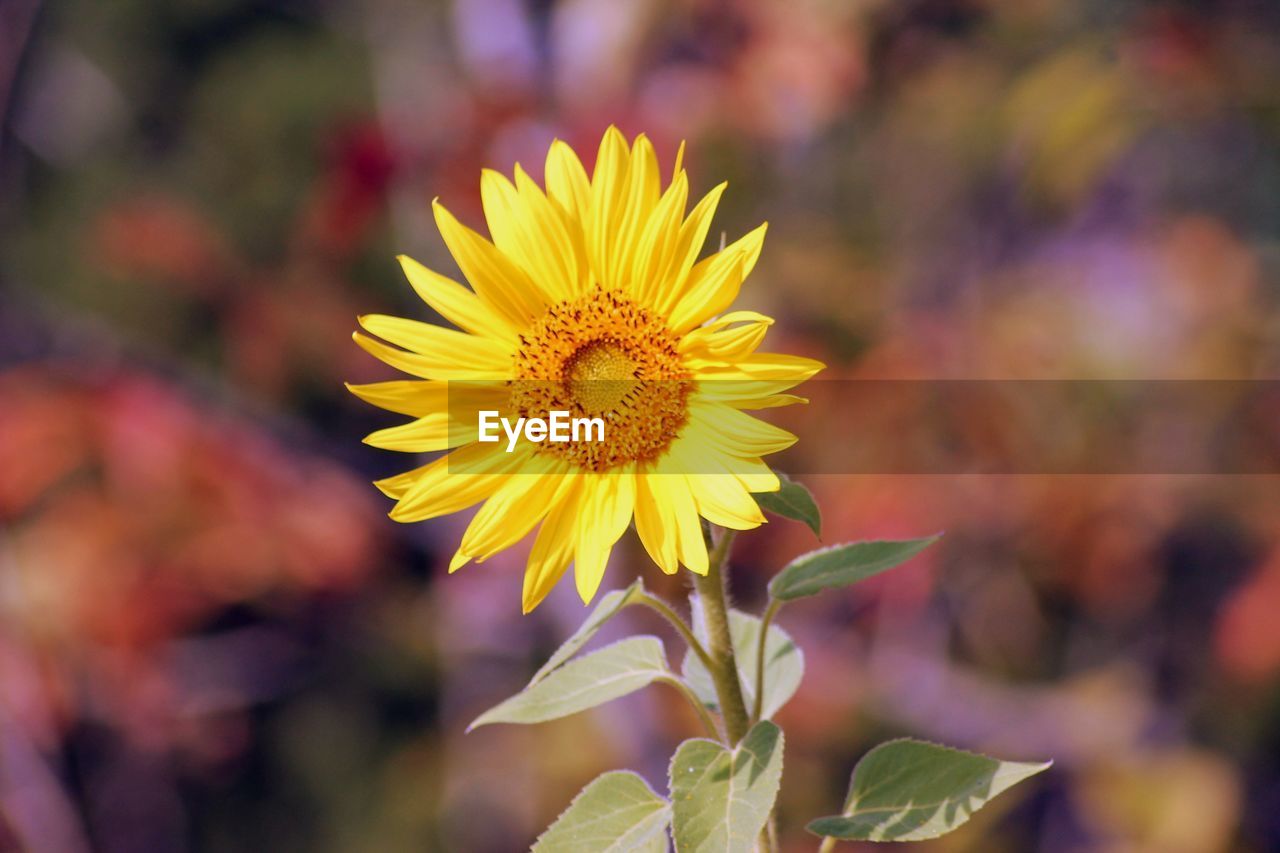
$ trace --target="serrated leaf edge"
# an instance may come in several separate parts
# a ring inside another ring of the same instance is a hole
[[[1025,767],[1032,768],[1002,791],[990,797],[977,808],[970,811],[964,819],[950,828],[936,834],[920,838],[906,839],[883,839],[875,842],[909,843],[937,838],[947,834],[968,822],[978,810],[1016,785],[1051,768],[1055,764],[1052,759],[1042,762],[1028,762],[1012,761],[950,746],[921,738],[901,737],[880,743],[866,752],[856,763],[850,774],[849,791],[846,795],[844,808],[840,814],[822,816],[806,823],[806,830],[821,837],[829,837],[814,827],[823,821],[847,819],[859,814],[867,814],[879,811],[899,811],[903,808],[881,808],[850,812],[850,800],[853,795],[853,780],[859,765],[873,754],[891,746],[903,743],[914,743],[938,748],[951,753]],[[934,808],[942,806],[943,802],[919,805],[911,804],[907,809]],[[869,792],[863,792],[864,798]]]
[[[637,577],[631,584],[623,588],[609,591],[574,632],[554,651],[548,659],[534,674],[524,688],[526,689],[543,680],[565,665],[578,657],[588,642],[610,621],[624,609],[633,603],[630,599],[635,593],[644,591],[643,578]],[[621,594],[621,603],[606,617],[582,640],[581,645],[562,660],[550,665],[565,646],[578,639],[578,633],[598,612],[606,597],[615,593]]]
[[[786,599],[775,592],[775,583],[793,568],[797,570],[808,563],[836,550],[859,545],[882,544],[897,544],[920,543],[919,548],[893,565],[878,571],[863,580],[867,580],[883,571],[887,571],[917,556],[944,536],[943,531],[928,536],[904,539],[870,539],[849,541],[822,547],[808,552],[793,559],[770,580],[768,587],[770,596],[782,601],[790,601],[817,594],[832,587],[822,588]],[[807,578],[806,583],[812,580]]]
[[[782,472],[774,470],[775,475],[779,478],[779,489],[772,492],[758,492],[753,494],[761,509],[783,518],[801,523],[808,527],[821,542],[822,511],[814,498],[811,491],[805,486]],[[795,515],[791,515],[766,506],[761,501],[761,497],[773,498],[787,509],[795,509],[793,505],[784,502],[781,496],[787,485],[792,485],[804,491],[808,497],[815,516],[812,521],[797,510]]]
[[[665,676],[676,677],[670,666],[662,639],[650,634],[639,634],[625,637],[594,650],[586,655],[564,663],[583,661],[629,641],[640,639],[652,639],[658,644],[663,665],[662,670],[656,670],[655,681]],[[483,712],[467,726],[464,732],[468,733],[481,726],[502,723],[506,721],[485,721],[484,718],[513,699],[533,688],[540,685],[546,680],[545,678],[534,684],[527,685],[518,692],[507,697]],[[565,668],[561,666],[556,668],[549,676]],[[597,681],[588,686],[594,687],[599,685],[602,681]],[[531,723],[513,723],[519,725],[527,725]]]
[[[697,743],[709,744],[717,750],[717,754],[727,754],[730,760],[729,791],[726,801],[731,802],[735,799],[733,792],[733,766],[738,755],[745,750],[745,745],[754,731],[761,726],[768,726],[776,731],[776,746],[785,753],[785,731],[775,723],[769,720],[761,720],[752,727],[737,745],[731,748],[718,741],[702,737],[686,739],[679,744],[672,756],[668,766],[668,782],[670,790],[670,802],[672,811],[671,832],[673,847],[677,853],[681,853],[675,827],[675,809],[676,803],[674,770],[679,755],[687,746]],[[778,782],[774,788],[768,811],[775,806],[781,786],[781,767]],[[761,762],[758,754],[750,752],[756,763],[767,765],[767,762]]]
[[[587,793],[587,789],[610,776],[628,776],[636,779],[662,804],[658,810],[667,812],[667,817],[663,824],[663,828],[669,830],[671,822],[671,815],[672,805],[669,799],[656,792],[642,776],[632,770],[618,769],[602,773],[583,786],[575,795],[570,802],[557,816],[538,836],[531,847],[530,853],[537,853],[538,845],[542,843],[542,839],[570,812]],[[599,853],[608,853],[616,848],[612,845]]]

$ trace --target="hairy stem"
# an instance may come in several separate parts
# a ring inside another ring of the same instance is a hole
[[[708,736],[717,739],[721,739],[721,733],[719,728],[702,701],[682,679],[674,677],[666,677],[659,680],[670,685],[680,692],[693,707],[697,714]]]
[[[710,661],[709,671],[712,676],[729,746],[735,746],[747,732],[749,721],[733,647],[728,616],[728,606],[726,561],[735,532],[726,528],[715,542],[710,555],[708,573],[704,576],[694,574],[694,583],[703,612],[708,641],[707,650]]]
[[[634,602],[646,606],[660,614],[675,628],[687,645],[707,669],[711,670],[713,665],[707,650],[697,638],[687,623],[674,610],[664,599],[644,591]]]
[[[769,628],[774,617],[783,604],[781,600],[771,599],[769,604],[762,617],[758,639],[754,685],[754,699],[751,717],[752,723],[760,720],[762,714],[764,687],[764,674],[766,663],[767,636]]]

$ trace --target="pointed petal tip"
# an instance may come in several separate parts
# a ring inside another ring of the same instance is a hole
[[[387,514],[390,519],[399,523],[411,523],[412,519],[406,518],[406,510],[402,507],[403,501],[398,501]]]

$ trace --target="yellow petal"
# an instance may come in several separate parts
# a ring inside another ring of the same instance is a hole
[[[591,196],[585,228],[587,252],[596,280],[606,287],[613,287],[615,278],[614,263],[618,229],[623,215],[623,205],[629,185],[630,152],[625,139],[617,128],[610,126],[602,140],[591,180]]]
[[[727,448],[724,441],[711,430],[700,430],[695,428],[686,430],[669,450],[669,465],[685,472],[691,477],[701,474],[726,475],[738,481],[748,493],[778,491],[780,483],[777,476],[760,457],[743,455]]]
[[[666,574],[674,574],[678,568],[678,525],[672,506],[662,491],[653,483],[654,479],[663,475],[642,474],[637,476],[635,506],[635,519],[637,534],[650,557]]]
[[[766,222],[730,246],[698,263],[692,270],[680,296],[670,313],[670,327],[677,333],[686,332],[727,309],[737,297],[743,280],[750,274],[759,256],[767,227]]]
[[[509,403],[509,394],[502,382],[456,382],[404,382],[399,384],[411,386],[430,386],[430,391],[418,395],[412,402],[421,405],[423,412],[415,421],[371,433],[364,441],[372,446],[404,452],[428,452],[460,446],[478,440],[479,411],[485,409],[502,411]]]
[[[437,225],[452,255],[475,292],[498,311],[517,329],[524,329],[545,310],[545,303],[525,272],[487,240],[462,224],[437,201],[433,205]]]
[[[484,504],[471,521],[463,537],[459,553],[482,562],[489,557],[515,544],[525,537],[558,501],[558,494],[569,481],[565,466],[562,462],[557,471],[548,473],[531,473],[523,471],[510,477]]]
[[[648,478],[648,485],[655,499],[669,507],[669,517],[674,520],[679,561],[695,573],[705,575],[709,568],[707,551],[697,507],[685,473],[677,466],[672,464],[669,457],[659,461],[655,473]]]
[[[702,249],[719,201],[728,184],[723,181],[697,203],[681,227],[667,268],[659,274],[659,280],[669,283],[655,296],[654,307],[660,313],[668,315],[684,290],[688,278]]]
[[[743,530],[751,529],[764,523],[765,519],[754,499],[739,480],[729,475],[696,474],[688,477],[699,513],[714,524],[732,529]]]
[[[372,484],[388,497],[398,501],[418,480],[431,466],[435,460],[433,462],[390,477],[376,481]]]
[[[431,367],[432,378],[443,379],[502,378],[510,375],[513,352],[509,345],[497,341],[434,325],[392,316],[375,314],[359,316],[358,321],[365,330],[391,343],[404,348],[424,358]]]
[[[659,201],[641,235],[634,258],[630,289],[635,299],[642,304],[653,304],[661,288],[669,287],[671,283],[663,278],[672,267],[677,247],[680,226],[687,202],[688,184],[686,174],[678,171],[671,185]]]
[[[671,469],[684,471],[700,514],[715,524],[736,529],[749,529],[765,522],[751,492],[776,491],[780,484],[775,474],[758,458],[740,456],[725,449],[710,430],[687,430],[668,451],[667,462]]]
[[[545,178],[548,196],[562,207],[580,227],[586,221],[591,195],[591,186],[585,170],[576,154],[569,145],[557,139],[551,143],[545,166]]]
[[[681,339],[679,349],[686,357],[686,363],[696,370],[700,362],[719,363],[738,361],[755,351],[763,341],[769,327],[775,322],[771,317],[751,311],[736,311],[724,315],[711,324],[692,330]]]
[[[590,282],[590,268],[586,258],[581,221],[551,200],[528,174],[517,164],[515,169],[516,185],[521,201],[534,217],[543,252],[555,250],[566,271],[564,290],[560,295],[564,299],[574,298],[586,290]]]
[[[723,388],[728,389],[735,383],[741,381],[779,381],[790,382],[792,386],[808,379],[825,368],[825,364],[816,360],[795,355],[756,352],[734,363],[723,366],[705,366],[699,369],[698,378],[720,383]]]
[[[641,236],[659,199],[660,193],[660,175],[655,151],[649,139],[641,133],[633,144],[628,171],[627,189],[624,194],[621,214],[617,219],[616,232],[613,236],[612,257],[610,263],[611,279],[605,281],[606,286],[624,288],[629,286],[634,260]]]
[[[435,360],[394,348],[358,332],[353,332],[353,339],[360,347],[385,363],[403,372],[423,378],[440,378],[436,369],[439,365]]]
[[[526,614],[532,611],[546,596],[564,573],[573,559],[577,540],[575,531],[581,482],[578,478],[570,478],[555,505],[551,507],[538,532],[527,563],[523,584],[522,609]]]
[[[733,404],[736,408],[747,410],[760,410],[783,407],[800,404],[808,404],[808,398],[790,394],[777,394],[764,397],[735,400]]]
[[[572,298],[577,288],[576,256],[560,221],[546,199],[525,175],[525,187],[520,191],[504,176],[495,171],[487,169],[482,172],[481,189],[482,201],[490,232],[498,249],[518,264],[528,275],[529,280],[541,296],[543,302],[550,304]],[[523,171],[517,167],[517,176],[524,175]]]
[[[781,451],[791,446],[797,441],[797,437],[789,432],[725,404],[696,398],[689,401],[689,411],[690,426],[686,428],[685,433],[695,431],[716,445],[735,455],[747,457],[760,457]]]
[[[589,603],[597,591],[604,574],[612,547],[625,530],[632,516],[635,499],[635,477],[631,472],[622,471],[590,476],[584,480],[575,564],[575,578],[578,591],[584,603]]]
[[[357,384],[346,383],[346,388],[352,393],[372,405],[394,412],[415,417],[420,417],[447,408],[447,383],[439,381],[394,380],[379,383]]]
[[[695,397],[713,401],[724,402],[739,408],[752,408],[742,402],[773,396],[794,387],[800,380],[785,379],[769,380],[748,379],[740,376],[728,377],[724,376],[724,370],[703,368],[696,373],[698,381]]]
[[[451,437],[448,411],[437,411],[419,418],[409,423],[378,430],[365,437],[364,443],[383,449],[412,453],[437,451],[460,445],[474,439],[474,428],[469,436],[461,430],[455,430]]]
[[[781,392],[793,387],[803,381],[798,379],[766,380],[757,380],[741,378],[725,378],[719,370],[705,366],[697,370],[697,389],[691,399],[723,403],[738,409],[750,410],[770,408],[807,403],[807,398]],[[723,367],[735,369],[732,365],[719,365]]]
[[[679,334],[689,331],[705,320],[731,305],[740,290],[743,278],[741,261],[738,257],[721,253],[699,262],[689,276],[689,291],[682,295],[668,315],[668,324],[672,331]]]
[[[518,446],[516,452],[508,453],[498,444],[472,444],[458,449],[425,466],[414,483],[404,494],[390,513],[391,519],[402,522],[419,521],[459,511],[489,497],[502,485],[508,475],[517,470],[528,459]]]
[[[516,329],[502,314],[476,294],[459,283],[431,270],[405,255],[400,255],[398,259],[410,284],[421,299],[449,322],[468,332],[501,341],[512,341],[516,335]]]

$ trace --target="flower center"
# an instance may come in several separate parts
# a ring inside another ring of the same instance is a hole
[[[678,338],[651,312],[617,292],[597,288],[582,298],[555,305],[520,338],[521,345],[514,359],[510,406],[522,417],[546,417],[551,410],[569,411],[571,417],[598,417],[604,420],[604,440],[538,444],[539,452],[555,454],[586,470],[603,471],[632,462],[647,462],[663,454],[687,421],[687,400],[692,384],[677,350]]]
[[[637,365],[615,341],[606,339],[591,342],[578,349],[566,362],[563,372],[565,381],[570,391],[586,410],[598,414],[617,409],[629,394],[641,386],[637,377]]]

